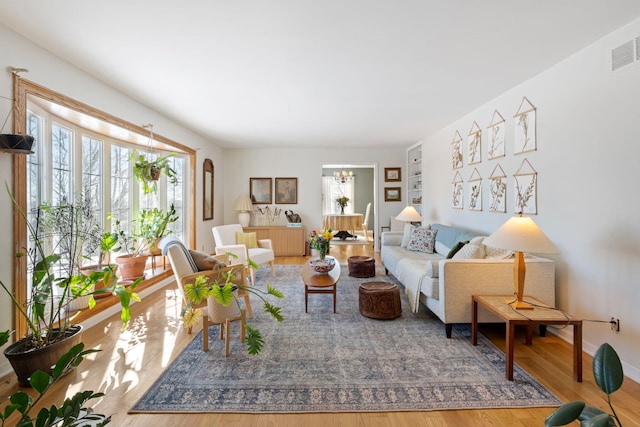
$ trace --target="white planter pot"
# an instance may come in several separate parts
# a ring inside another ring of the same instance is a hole
[[[207,308],[209,320],[210,323],[217,324],[224,323],[228,319],[232,319],[236,317],[240,314],[237,301],[238,291],[233,291],[234,299],[228,306],[224,306],[217,302],[213,296],[207,297]]]

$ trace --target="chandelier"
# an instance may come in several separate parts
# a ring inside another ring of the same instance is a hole
[[[348,182],[353,180],[354,176],[354,175],[352,171],[342,170],[342,172],[338,172],[338,171],[334,172],[334,177],[337,182],[344,183]]]

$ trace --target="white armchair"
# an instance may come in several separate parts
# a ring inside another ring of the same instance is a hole
[[[239,224],[230,224],[226,225],[213,227],[212,231],[215,243],[215,252],[220,255],[229,252],[234,254],[238,257],[237,262],[241,263],[245,263],[248,258],[258,265],[269,263],[271,268],[272,276],[275,276],[274,255],[271,239],[263,239],[257,240],[257,247],[253,248],[249,248],[244,244],[238,244],[236,238],[236,233],[243,233],[243,227]],[[254,269],[250,268],[250,275],[252,283],[255,287],[255,273]]]

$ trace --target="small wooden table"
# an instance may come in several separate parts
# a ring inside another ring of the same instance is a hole
[[[336,313],[336,293],[337,283],[340,277],[340,264],[336,261],[335,266],[329,273],[325,274],[316,273],[311,267],[307,261],[302,268],[301,274],[305,287],[305,313],[308,313],[308,294],[333,294],[333,312]]]
[[[526,345],[532,345],[533,324],[550,325],[573,325],[573,377],[578,382],[582,382],[582,321],[570,316],[566,316],[561,312],[548,306],[541,301],[533,297],[525,296],[525,301],[537,305],[531,310],[514,310],[507,302],[514,296],[490,296],[472,295],[472,345],[477,345],[478,320],[478,304],[487,309],[502,319],[506,321],[506,378],[513,382],[514,344],[514,335],[515,325],[527,325],[526,340]]]

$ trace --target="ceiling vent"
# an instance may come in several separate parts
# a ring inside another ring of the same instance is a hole
[[[615,71],[625,66],[629,65],[638,60],[640,60],[640,37],[637,37],[613,49],[611,53],[611,59],[612,71]]]

